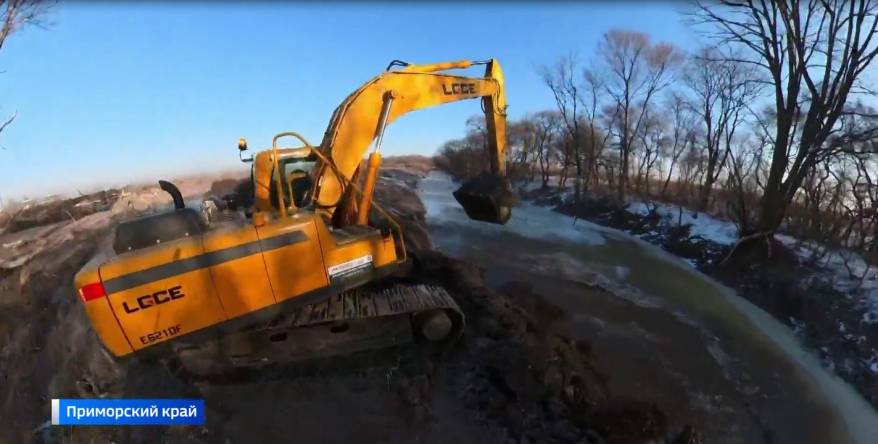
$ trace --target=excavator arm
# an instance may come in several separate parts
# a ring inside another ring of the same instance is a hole
[[[503,74],[498,62],[494,59],[483,62],[459,61],[425,65],[410,65],[394,61],[387,70],[369,81],[346,98],[334,112],[319,149],[335,168],[323,163],[318,164],[313,194],[317,207],[332,214],[334,220],[347,220],[365,224],[380,161],[380,147],[385,127],[407,112],[467,99],[481,99],[487,123],[490,171],[466,183],[454,194],[471,218],[497,223],[506,223],[511,213],[511,190],[506,179],[506,104]],[[364,188],[358,202],[353,202],[354,195],[345,184],[356,180],[355,176],[362,160],[374,140],[374,147],[369,159]],[[467,77],[448,74],[443,71],[470,67],[477,64],[486,66],[484,77]],[[339,211],[352,214],[333,214]],[[395,66],[403,66],[399,69],[390,70]]]

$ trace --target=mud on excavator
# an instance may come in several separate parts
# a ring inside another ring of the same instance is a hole
[[[380,148],[386,126],[400,116],[411,111],[466,99],[481,99],[489,134],[490,170],[465,184],[453,194],[471,219],[503,224],[510,218],[513,195],[505,176],[506,127],[504,81],[499,63],[494,59],[480,62],[460,61],[416,66],[397,61],[348,96],[334,112],[320,146],[313,146],[297,133],[287,132],[274,136],[271,148],[244,159],[247,141],[239,140],[240,160],[252,163],[249,192],[204,201],[201,211],[186,207],[180,192],[170,182],[160,181],[160,186],[172,196],[175,209],[119,223],[111,242],[77,273],[74,284],[94,329],[106,347],[114,356],[171,355],[191,373],[203,376],[230,368],[252,368],[271,363],[362,351],[412,341],[448,343],[461,335],[465,319],[453,298],[443,288],[392,278],[408,260],[401,226],[372,200],[381,162]],[[484,77],[464,77],[444,72],[484,64]],[[297,147],[281,147],[280,140],[295,139]],[[362,161],[371,144],[372,150],[365,165]]]

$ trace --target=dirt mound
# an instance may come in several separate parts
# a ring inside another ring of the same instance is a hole
[[[110,220],[106,212],[92,215],[49,232],[47,244],[30,244],[31,249],[21,253],[28,259],[3,268],[0,284],[0,362],[0,379],[5,390],[0,391],[0,414],[8,424],[0,430],[0,442],[31,442],[34,438],[33,431],[48,418],[48,398],[66,396],[94,396],[94,388],[114,380],[117,367],[98,344],[72,289],[72,277],[92,255],[99,241],[109,230]]]
[[[491,196],[497,204],[502,205],[513,206],[518,204],[518,200],[507,179],[487,172],[484,172],[464,182],[456,193],[475,195]]]
[[[249,207],[253,205],[254,188],[253,183],[249,178],[229,178],[217,181],[213,183],[205,195],[222,201],[225,207],[233,209]]]
[[[415,191],[419,177],[405,171],[389,172],[382,171],[375,192],[375,201],[390,213],[402,227],[407,250],[411,254],[417,256],[423,252],[432,250],[433,246],[426,229],[426,210]]]
[[[405,155],[401,156],[392,156],[384,158],[382,162],[383,166],[383,171],[392,170],[396,170],[415,174],[422,177],[426,176],[434,167],[432,158],[418,155]]]
[[[3,233],[13,233],[35,227],[42,226],[64,221],[76,220],[91,214],[108,210],[119,198],[120,190],[111,189],[68,199],[51,199],[34,203],[25,204],[21,208],[4,211],[0,218],[0,225],[4,226]]]

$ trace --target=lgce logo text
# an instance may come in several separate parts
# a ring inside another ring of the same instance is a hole
[[[173,287],[150,294],[138,297],[136,300],[137,304],[134,308],[130,308],[127,301],[123,302],[123,307],[126,313],[132,313],[143,310],[178,299],[185,297],[185,295],[182,291],[182,286],[178,285]]]

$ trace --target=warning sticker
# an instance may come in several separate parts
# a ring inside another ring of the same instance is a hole
[[[332,266],[327,269],[330,278],[351,273],[361,269],[367,267],[372,263],[373,259],[372,255],[367,255],[355,259]]]

